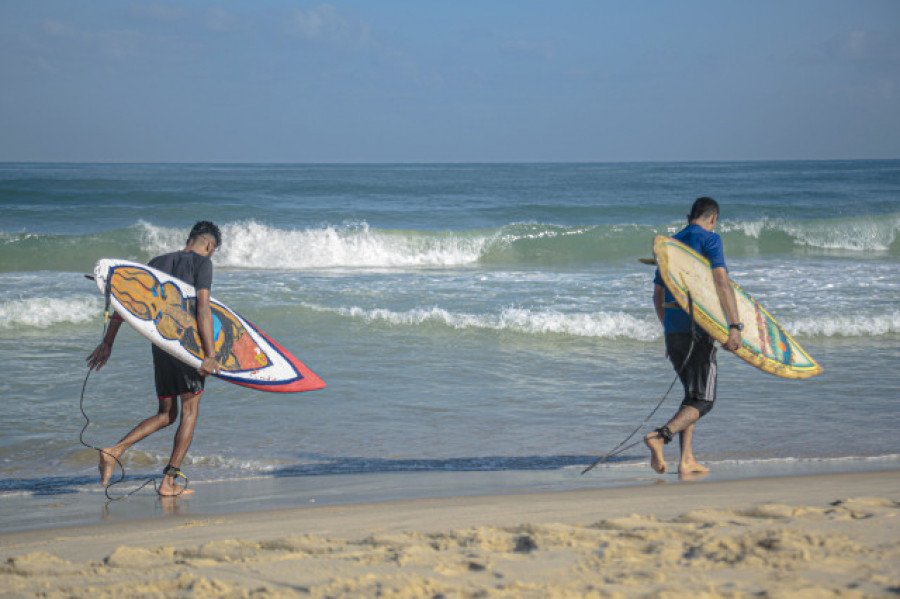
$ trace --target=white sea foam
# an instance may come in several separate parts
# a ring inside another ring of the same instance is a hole
[[[168,228],[153,225],[141,220],[137,225],[141,241],[141,248],[150,254],[154,256],[180,249],[184,246],[186,235],[184,229]]]
[[[800,319],[785,324],[785,329],[790,331],[792,335],[817,336],[868,337],[876,337],[900,332],[900,310],[892,313],[877,315],[831,315],[824,317]]]
[[[455,330],[484,330],[507,331],[535,335],[550,334],[607,339],[627,339],[646,342],[662,339],[662,328],[653,317],[638,318],[623,312],[565,313],[553,310],[534,310],[516,307],[505,307],[495,314],[478,314],[451,311],[440,307],[418,308],[397,312],[386,308],[332,307],[304,303],[304,307],[320,312],[327,312],[361,320],[368,324],[379,322],[399,326],[442,325]],[[876,337],[900,333],[900,310],[889,314],[844,316],[835,314],[817,318],[800,319],[784,322],[785,329],[795,336],[816,337]]]
[[[28,299],[13,300],[0,303],[0,329],[7,329],[19,327],[34,327],[43,329],[62,323],[82,323],[90,321],[102,313],[103,307],[102,297],[84,297],[64,298],[37,297]]]
[[[203,454],[202,450],[189,453],[185,458],[183,464],[189,467],[206,470],[213,470],[221,472],[243,472],[259,474],[272,471],[294,463],[281,461],[270,458],[258,458],[236,457],[219,454]],[[133,464],[141,464],[135,468],[141,468],[149,466],[163,468],[170,458],[170,453],[164,451],[149,449],[142,449],[138,447],[129,452],[129,461]]]
[[[798,221],[787,221],[780,219],[767,219],[721,224],[722,232],[739,231],[754,239],[759,239],[764,232],[780,232],[788,235],[795,245],[831,250],[887,252],[900,235],[900,213],[877,218],[864,217],[836,220]]]
[[[365,223],[330,225],[296,230],[282,229],[251,221],[226,225],[222,227],[223,245],[213,258],[218,265],[239,268],[269,268],[292,269],[327,268],[377,268],[439,266],[460,266],[476,263],[492,239],[491,235],[440,233],[393,232],[372,229]],[[142,223],[143,249],[152,254],[167,252],[183,243],[183,232]]]
[[[498,228],[481,231],[442,231],[392,230],[372,228],[365,222],[320,225],[298,229],[285,228],[253,221],[243,221],[222,225],[223,245],[214,257],[215,264],[227,267],[283,269],[451,267],[475,265],[482,261],[525,262],[615,260],[641,250],[654,230],[622,226],[563,227],[545,224],[511,223]],[[879,219],[867,218],[813,221],[790,221],[767,219],[721,224],[722,233],[740,234],[758,240],[773,232],[785,236],[792,245],[834,251],[867,252],[888,252],[900,235],[900,215],[890,215]],[[183,246],[185,230],[161,227],[142,222],[139,226],[142,249],[152,256]],[[786,242],[775,240],[776,246]]]
[[[334,308],[305,304],[307,308],[335,313],[352,318],[360,319],[368,323],[383,322],[391,325],[412,326],[434,323],[446,326],[456,330],[477,329],[514,332],[537,335],[544,334],[556,334],[581,337],[591,337],[611,339],[632,339],[642,341],[652,341],[661,337],[661,328],[654,320],[637,318],[621,312],[600,312],[577,314],[567,314],[551,310],[541,311],[506,306],[497,314],[474,314],[462,312],[452,312],[439,307],[410,309],[406,311],[394,311],[382,308],[366,309],[359,307]]]

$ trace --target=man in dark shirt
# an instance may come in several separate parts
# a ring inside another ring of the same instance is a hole
[[[685,397],[677,414],[664,426],[646,435],[644,441],[651,453],[651,467],[658,473],[664,474],[667,470],[662,447],[676,434],[680,434],[681,453],[678,472],[683,475],[705,472],[709,469],[695,461],[692,449],[692,442],[695,423],[712,409],[716,396],[717,367],[714,340],[704,331],[694,325],[690,316],[675,303],[674,297],[666,288],[658,270],[654,282],[653,304],[658,317],[664,326],[667,354],[684,387]],[[672,237],[690,247],[709,260],[718,297],[730,325],[729,337],[722,346],[730,352],[740,348],[743,326],[740,322],[733,288],[728,277],[721,237],[714,232],[719,213],[718,203],[711,198],[703,197],[696,200],[688,217],[688,226]]]
[[[196,223],[190,233],[186,246],[183,250],[162,255],[152,259],[148,265],[178,278],[196,288],[196,319],[204,357],[200,369],[195,369],[179,361],[154,345],[152,347],[156,387],[159,404],[157,414],[142,421],[116,444],[100,451],[99,468],[102,485],[108,484],[116,462],[129,447],[153,433],[175,422],[179,412],[177,398],[181,399],[181,420],[175,435],[173,450],[158,491],[161,496],[185,495],[194,491],[176,484],[176,477],[181,475],[180,466],[191,443],[198,414],[199,401],[203,392],[206,376],[218,372],[219,366],[215,357],[212,313],[209,302],[213,271],[211,256],[221,243],[220,229],[210,221],[201,221]],[[114,341],[123,320],[116,314],[111,320],[104,339],[87,359],[89,368],[99,370],[109,359]]]

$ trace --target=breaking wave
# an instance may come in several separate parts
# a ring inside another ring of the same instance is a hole
[[[103,306],[103,299],[99,295],[95,297],[61,298],[40,297],[0,302],[0,330],[9,329],[19,329],[26,327],[41,329],[64,323],[79,324],[92,321],[102,314]]]
[[[281,228],[251,220],[223,225],[223,245],[213,259],[220,267],[295,270],[347,268],[354,269],[381,268],[462,267],[477,265],[559,265],[592,262],[618,262],[648,255],[654,235],[671,235],[682,227],[678,224],[655,227],[647,225],[601,225],[565,226],[516,222],[495,229],[455,231],[434,231],[372,228],[366,223],[327,224],[303,229]],[[731,257],[800,252],[845,253],[862,259],[875,255],[900,256],[900,213],[886,216],[812,221],[764,220],[721,223],[720,229]],[[131,227],[102,234],[64,235],[21,233],[0,233],[0,272],[47,270],[88,272],[99,257],[114,257],[145,261],[156,255],[184,246],[184,231],[141,222]]]

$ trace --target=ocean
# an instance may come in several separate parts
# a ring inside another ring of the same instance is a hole
[[[97,493],[96,453],[78,443],[85,420],[79,410],[86,358],[102,337],[103,298],[85,275],[102,256],[147,261],[157,254],[181,248],[194,221],[211,219],[223,228],[212,293],[286,346],[329,384],[325,390],[300,394],[266,394],[211,379],[200,405],[200,421],[183,470],[196,483],[293,478],[326,485],[327,475],[372,476],[402,472],[482,472],[577,478],[582,468],[623,440],[657,405],[674,379],[651,303],[653,268],[641,264],[655,235],[678,232],[695,197],[708,194],[722,205],[719,225],[732,278],[760,301],[823,367],[824,373],[810,380],[784,380],[762,372],[726,352],[719,353],[719,396],[714,410],[696,426],[695,454],[714,470],[782,464],[900,464],[898,389],[900,377],[900,160],[879,161],[589,164],[313,165],[249,164],[0,164],[0,361],[4,416],[0,421],[0,504],[4,497]],[[86,382],[83,405],[90,422],[83,435],[90,444],[109,445],[156,409],[148,342],[127,327],[120,333],[109,364]],[[163,469],[171,449],[174,426],[143,441],[126,453],[124,488]],[[638,444],[579,480],[649,471],[644,447]],[[677,384],[645,429],[661,426],[676,410],[682,394]]]

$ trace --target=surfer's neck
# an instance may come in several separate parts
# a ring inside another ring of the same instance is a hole
[[[216,249],[216,244],[213,238],[208,235],[201,235],[190,240],[183,251],[186,252],[194,252],[203,256],[210,257]]]
[[[707,217],[705,217],[694,219],[689,221],[689,224],[699,226],[704,229],[710,232],[714,231],[719,214],[715,213]]]

